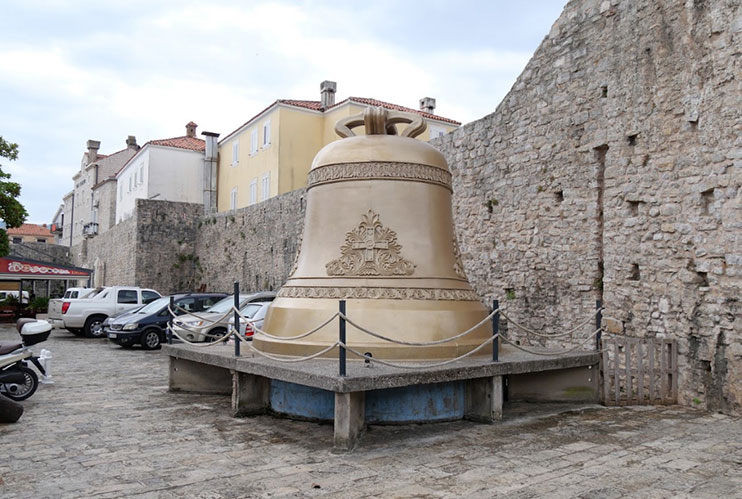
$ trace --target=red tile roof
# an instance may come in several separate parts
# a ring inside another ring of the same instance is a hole
[[[179,148],[196,151],[205,151],[205,141],[194,137],[182,136],[183,137],[178,137],[166,139],[154,140],[147,142],[147,144]]]
[[[23,223],[20,227],[7,229],[8,235],[23,236],[40,236],[53,237],[53,235],[48,227],[45,227],[41,225],[33,224],[27,224]]]
[[[461,123],[451,119],[414,109],[374,99],[358,97],[350,97],[332,106],[326,110],[332,109],[349,101],[362,105],[377,106],[381,106],[388,109],[419,114],[428,119],[436,120],[449,123],[456,125],[461,125]],[[279,103],[308,109],[323,112],[321,101],[284,99],[279,99],[262,110],[254,116],[224,137],[223,141],[239,130],[269,109]]]

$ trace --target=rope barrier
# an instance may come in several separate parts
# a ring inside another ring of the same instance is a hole
[[[603,310],[602,306],[601,308],[595,310],[595,312],[581,323],[570,330],[562,333],[552,334],[545,334],[539,333],[520,324],[514,320],[507,316],[505,312],[501,312],[501,316],[518,328],[528,333],[538,337],[549,338],[555,338],[567,336],[572,334],[590,322],[597,314]]]
[[[238,312],[243,320],[251,326],[255,334],[259,334],[275,340],[291,341],[303,338],[315,333],[327,325],[340,315],[337,312],[324,322],[318,326],[307,332],[295,336],[285,337],[275,336],[268,333],[255,326],[253,321],[245,317],[240,313]]]
[[[374,358],[370,359],[363,354],[348,346],[338,342],[339,346],[344,346],[346,350],[361,358],[373,363],[377,363],[391,367],[403,369],[422,369],[434,367],[439,367],[459,361],[472,355],[494,341],[499,335],[494,335],[490,337],[477,347],[458,357],[437,363],[409,365],[393,363]]]
[[[191,342],[183,338],[168,324],[167,328],[173,335],[186,344],[198,347],[208,347],[216,345],[225,342],[234,334],[234,330],[230,330],[228,333],[212,342]]]
[[[330,351],[340,344],[336,342],[322,350],[308,356],[291,358],[279,357],[268,354],[259,350],[254,347],[251,341],[247,341],[237,336],[241,342],[245,342],[252,351],[261,356],[274,361],[289,363],[301,362],[313,359],[321,356]]]
[[[409,342],[387,337],[377,333],[375,333],[359,325],[343,314],[338,313],[338,315],[359,330],[373,337],[397,344],[413,346],[428,346],[442,344],[454,341],[473,332],[487,321],[499,311],[499,309],[497,309],[483,319],[478,323],[465,331],[452,337],[426,342]]]
[[[560,352],[552,352],[548,353],[531,350],[521,346],[513,342],[506,337],[501,335],[501,337],[504,341],[512,346],[517,349],[525,352],[531,354],[541,356],[553,356],[562,355],[573,352],[586,344],[590,340],[594,338],[598,333],[602,331],[602,328],[599,328],[582,342],[574,347]]]

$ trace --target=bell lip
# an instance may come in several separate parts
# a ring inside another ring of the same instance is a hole
[[[392,162],[418,164],[436,167],[449,172],[446,160],[442,153],[427,143],[416,139],[392,135],[363,135],[361,136],[349,137],[329,143],[319,151],[312,162],[311,169],[333,164],[381,162]]]

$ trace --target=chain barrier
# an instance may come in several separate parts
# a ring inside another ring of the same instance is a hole
[[[502,316],[516,327],[527,333],[538,337],[550,339],[551,338],[557,338],[571,335],[587,324],[599,313],[603,311],[603,307],[595,309],[594,313],[582,322],[570,330],[562,333],[552,334],[545,334],[539,333],[518,323],[505,314],[505,312],[501,312]]]
[[[217,319],[210,319],[190,312],[176,305],[175,309],[191,315],[202,321],[203,325],[195,326],[187,326],[181,321],[177,327],[190,332],[198,332],[205,336],[216,340],[208,343],[192,342],[181,337],[169,323],[167,328],[173,335],[186,344],[198,347],[207,347],[227,342],[232,336],[237,341],[246,343],[253,353],[273,361],[291,363],[307,361],[317,358],[338,347],[343,348],[360,358],[370,362],[401,369],[422,369],[447,365],[457,362],[476,353],[499,338],[518,350],[537,356],[556,356],[568,354],[581,348],[605,330],[599,328],[574,347],[557,352],[541,352],[524,347],[498,333],[491,336],[475,348],[460,356],[440,362],[414,365],[400,364],[369,357],[342,342],[338,341],[315,353],[304,357],[288,357],[270,355],[255,348],[253,342],[241,337],[232,325],[224,336],[216,336],[199,332],[218,324],[228,325],[227,317],[235,313],[251,327],[255,335],[261,335],[273,340],[289,342],[305,338],[317,332],[328,325],[337,318],[341,318],[360,331],[375,338],[392,343],[409,346],[430,346],[448,343],[464,337],[479,328],[499,312],[505,320],[511,323],[517,328],[536,337],[551,339],[572,335],[591,321],[595,316],[603,311],[603,307],[598,308],[586,319],[568,331],[556,334],[542,334],[520,324],[512,319],[498,307],[474,326],[454,336],[427,342],[409,342],[389,337],[372,331],[356,323],[345,314],[337,312],[319,325],[303,334],[287,337],[275,336],[257,327],[254,322],[234,306]],[[173,310],[168,306],[168,311],[174,316]]]
[[[541,352],[534,350],[528,349],[512,341],[506,337],[501,335],[500,338],[504,341],[512,346],[517,349],[530,354],[541,356],[555,356],[562,355],[573,352],[585,345],[589,341],[593,339],[598,334],[604,330],[599,328],[589,336],[577,345],[569,349],[558,352]]]
[[[336,343],[355,355],[372,363],[378,363],[386,366],[403,369],[422,369],[434,367],[439,367],[457,362],[472,355],[494,341],[500,335],[493,335],[486,340],[481,344],[475,348],[458,357],[435,363],[410,365],[393,363],[374,358],[370,358],[354,349],[340,342]]]

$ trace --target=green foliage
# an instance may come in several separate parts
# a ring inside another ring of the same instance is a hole
[[[27,211],[18,200],[21,192],[21,188],[20,184],[7,180],[12,176],[4,172],[0,163],[0,218],[5,222],[7,227],[11,228],[18,227],[23,224],[27,216]],[[18,145],[14,143],[10,143],[6,141],[0,135],[0,158],[6,158],[11,161],[18,159]],[[9,246],[7,234],[3,229],[0,233],[0,256],[6,256],[9,252]]]
[[[506,288],[505,298],[508,300],[512,300],[516,298],[516,294],[514,290],[515,289],[509,288],[507,290]]]
[[[36,297],[30,302],[29,307],[30,308],[41,313],[46,313],[48,309],[48,305],[49,299],[48,297]]]

